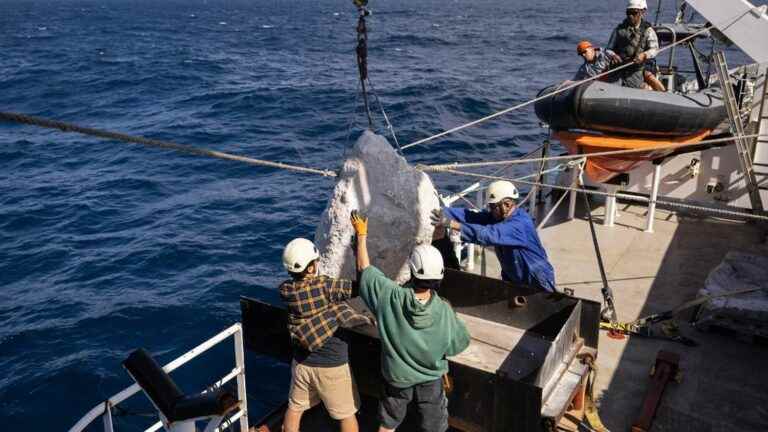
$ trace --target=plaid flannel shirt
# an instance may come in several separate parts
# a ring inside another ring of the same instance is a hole
[[[352,296],[352,281],[344,279],[336,279],[325,276],[315,276],[300,280],[287,280],[280,285],[280,293],[289,310],[289,320],[288,327],[292,340],[310,351],[315,351],[323,346],[327,339],[333,335],[340,325],[351,327],[364,324],[370,324],[370,318],[357,312],[344,301]]]

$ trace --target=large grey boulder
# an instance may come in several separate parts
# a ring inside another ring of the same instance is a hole
[[[410,166],[404,158],[398,155],[385,138],[370,131],[365,131],[348,154],[338,181],[316,231],[315,242],[321,255],[320,269],[323,274],[334,277],[355,278],[354,256],[351,249],[354,233],[349,220],[351,210],[358,210],[369,217],[368,249],[372,264],[381,269],[386,275],[400,283],[407,281],[410,276],[407,260],[414,245],[431,242],[433,230],[429,217],[431,210],[439,207],[437,192],[430,178],[424,173]]]

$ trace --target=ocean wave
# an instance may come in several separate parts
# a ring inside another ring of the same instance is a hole
[[[425,47],[446,46],[457,46],[458,42],[452,39],[432,35],[414,34],[390,34],[380,42],[382,46],[395,45],[400,47],[404,46],[413,47]]]

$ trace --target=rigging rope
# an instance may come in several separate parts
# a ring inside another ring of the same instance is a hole
[[[463,190],[448,197],[449,199],[454,197],[458,199],[463,197],[470,193],[475,192],[482,191],[488,188],[485,186],[481,186],[481,182],[476,182]],[[520,157],[520,159],[524,159],[528,158],[543,148],[544,144],[540,145],[526,154]],[[503,166],[493,172],[491,175],[496,175],[509,169],[511,165],[507,166]]]
[[[613,69],[585,79],[571,83],[554,91],[497,112],[487,116],[464,124],[419,140],[403,146],[402,149],[404,150],[414,146],[426,143],[442,137],[462,130],[527,106],[544,99],[551,97],[569,90],[585,83],[599,79],[635,64],[634,62],[628,62]],[[686,42],[710,30],[710,27],[705,26],[704,28],[682,39],[664,47],[658,50],[657,55],[676,46]],[[750,9],[745,12],[740,14],[731,20],[725,21],[729,23],[714,27],[720,28],[723,27],[728,27],[750,12]]]
[[[106,139],[138,144],[181,152],[196,155],[205,156],[255,165],[306,173],[321,175],[327,177],[336,177],[337,173],[329,169],[324,170],[252,158],[233,154],[165,141],[145,138],[120,133],[85,127],[59,121],[10,112],[0,112],[0,120],[52,129],[57,129],[63,132],[73,132],[85,135]]]
[[[611,193],[600,191],[581,188],[556,185],[539,182],[534,182],[523,180],[517,180],[507,177],[487,175],[457,170],[446,169],[441,172],[490,180],[504,180],[534,186],[547,187],[553,189],[565,191],[574,191],[594,195],[609,197],[614,197],[626,200],[647,203],[651,202],[650,198],[642,196],[623,193]],[[677,207],[690,210],[708,212],[728,216],[759,220],[768,221],[768,213],[750,213],[739,211],[713,207],[709,207],[662,199],[655,199],[655,203],[673,207]]]
[[[402,156],[402,149],[398,140],[394,129],[385,111],[384,107],[379,98],[377,92],[374,87],[372,82],[368,78],[368,82],[372,93],[380,109],[388,129],[394,141],[397,152]]]
[[[503,165],[508,165],[537,162],[578,159],[585,157],[593,157],[619,155],[625,154],[638,153],[655,150],[674,149],[689,147],[703,146],[732,141],[736,141],[735,136],[715,139],[705,140],[695,143],[683,144],[670,142],[663,144],[635,149],[617,150],[608,151],[585,154],[574,154],[541,158],[532,158],[482,162],[455,163],[432,165],[419,165],[418,168],[425,172],[436,171],[442,171],[460,168],[473,168]],[[742,138],[752,138],[768,136],[763,134],[753,134],[749,135],[743,135]]]
[[[578,165],[585,161],[586,158],[580,158],[582,159],[570,161],[566,163],[561,163],[554,167],[529,174],[524,176],[512,178],[510,181],[516,182],[520,182],[532,178],[537,177],[555,172],[564,171],[565,169],[573,167]]]

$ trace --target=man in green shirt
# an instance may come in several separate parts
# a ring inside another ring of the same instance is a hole
[[[385,391],[379,405],[380,432],[394,431],[404,420],[409,402],[415,402],[420,415],[420,430],[426,432],[444,432],[448,427],[447,401],[441,379],[449,371],[446,356],[455,356],[467,348],[470,341],[470,336],[464,324],[457,316],[448,303],[441,299],[435,291],[440,285],[444,272],[442,257],[432,245],[417,245],[409,260],[412,278],[403,288],[387,277],[378,269],[370,264],[367,248],[367,219],[353,211],[352,222],[357,236],[356,251],[357,270],[360,274],[360,295],[372,312],[376,315],[382,350],[382,374],[385,381]]]

